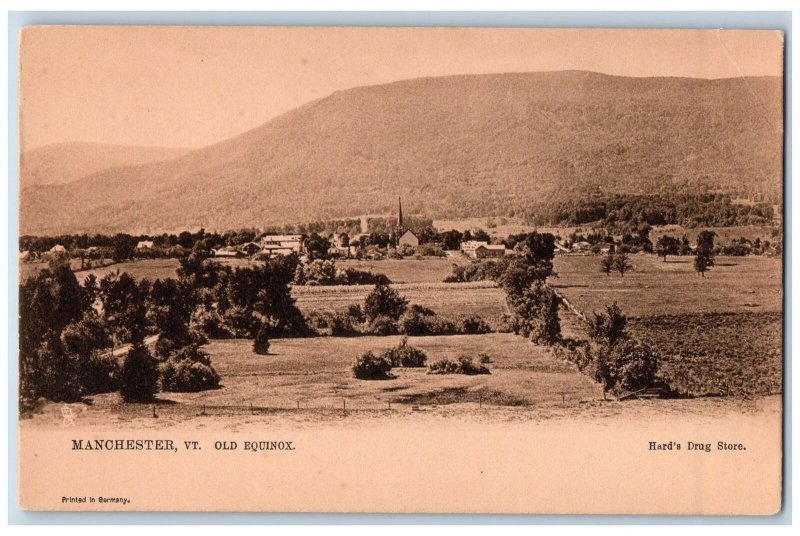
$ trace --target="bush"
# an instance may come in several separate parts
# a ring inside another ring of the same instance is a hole
[[[188,359],[177,360],[171,357],[159,366],[161,390],[173,392],[196,392],[219,387],[220,376],[210,365]]]
[[[198,306],[193,312],[190,319],[189,327],[190,331],[198,331],[203,333],[208,337],[214,339],[222,339],[231,338],[233,335],[227,326],[224,320],[216,310],[206,308],[202,306]]]
[[[489,364],[493,362],[491,357],[489,354],[485,353],[481,353],[478,355],[479,361],[482,364]]]
[[[408,302],[404,297],[400,296],[396,290],[384,284],[377,284],[365,299],[363,310],[366,317],[370,322],[379,317],[384,316],[388,317],[394,321],[398,320],[406,310]]]
[[[145,346],[141,343],[135,343],[127,353],[120,371],[119,388],[122,399],[126,402],[148,402],[152,400],[157,389],[159,374],[155,361]]]
[[[428,335],[430,330],[428,322],[426,317],[414,310],[409,310],[404,314],[399,323],[402,333],[413,336]]]
[[[262,325],[259,329],[254,340],[253,349],[256,354],[263,355],[267,355],[269,351],[270,343],[268,339],[268,329]]]
[[[120,367],[117,358],[110,354],[95,354],[90,357],[88,363],[81,367],[80,373],[82,386],[85,393],[90,394],[102,393],[115,391],[117,388],[118,379],[120,372]]]
[[[388,360],[393,367],[424,367],[427,360],[427,356],[425,352],[408,344],[408,337],[403,337],[399,345],[384,352],[381,356]]]
[[[348,306],[347,313],[348,316],[358,323],[361,323],[365,321],[365,316],[363,311],[360,305],[356,304],[352,304]]]
[[[155,345],[154,351],[156,358],[166,359],[175,349],[175,345],[173,341],[162,335],[158,339]]]
[[[379,316],[372,321],[368,326],[367,331],[372,334],[381,336],[394,335],[398,333],[398,325],[392,318],[385,316]]]
[[[377,356],[370,351],[369,351],[360,356],[352,368],[354,376],[359,379],[370,380],[388,379],[391,378],[390,371],[392,366],[388,359],[382,356]]]
[[[461,333],[466,334],[480,334],[489,333],[492,331],[488,323],[479,317],[471,316],[462,320],[461,325]]]
[[[227,310],[223,315],[224,323],[226,330],[230,332],[233,337],[249,337],[257,323],[257,321],[253,315],[252,312],[241,306],[234,306]]]
[[[475,363],[469,356],[462,356],[457,359],[444,358],[432,363],[429,367],[428,374],[462,374],[469,375],[490,374],[490,370],[486,367],[480,364]]]
[[[563,359],[576,365],[579,371],[584,371],[594,360],[592,354],[591,347],[588,341],[584,340],[568,339],[563,339],[560,343],[554,347],[554,351],[557,357]]]
[[[605,346],[599,353],[597,361],[596,380],[604,385],[604,393],[610,390],[619,388],[629,391],[637,391],[651,386],[655,379],[658,363],[658,359],[655,353],[648,345],[640,343],[633,339],[628,339],[612,347]]]

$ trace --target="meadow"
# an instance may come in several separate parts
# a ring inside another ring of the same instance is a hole
[[[482,281],[470,283],[411,283],[391,284],[394,288],[411,303],[427,307],[442,315],[461,316],[478,315],[491,322],[497,321],[498,317],[507,312],[504,292],[491,282]],[[362,303],[372,287],[365,285],[356,286],[293,286],[292,293],[300,310],[306,313],[313,311],[341,312],[347,309],[349,305]]]
[[[623,277],[613,271],[609,276],[600,271],[600,256],[557,255],[554,264],[558,276],[549,280],[561,294],[580,310],[585,312],[598,311],[616,301],[627,315],[633,317],[710,312],[753,312],[780,311],[782,307],[782,259],[756,256],[738,257],[717,257],[715,265],[702,278],[694,271],[693,257],[668,257],[666,262],[654,255],[639,254],[629,256],[634,268]]]
[[[549,349],[535,345],[511,334],[488,334],[482,335],[411,337],[409,343],[425,351],[430,362],[446,357],[471,356],[487,352],[491,357],[490,374],[477,376],[427,374],[427,368],[392,368],[393,378],[386,380],[360,380],[353,377],[351,368],[357,357],[368,350],[381,351],[399,343],[400,336],[381,337],[274,339],[268,356],[253,353],[251,339],[215,340],[204,347],[222,378],[222,386],[218,389],[192,393],[159,393],[157,407],[162,423],[189,420],[204,411],[212,415],[237,415],[250,414],[249,408],[263,412],[301,409],[309,421],[341,416],[343,409],[358,411],[410,410],[414,407],[451,406],[469,412],[480,408],[530,408],[536,410],[571,408],[602,398],[599,387],[570,364],[555,358]],[[117,393],[94,395],[91,413],[100,424],[111,420],[147,417],[152,413],[150,406],[121,403]]]

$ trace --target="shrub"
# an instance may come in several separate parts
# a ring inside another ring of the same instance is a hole
[[[403,337],[399,345],[384,352],[381,356],[388,360],[393,367],[424,367],[427,360],[427,356],[425,352],[408,344],[408,337]]]
[[[594,361],[589,342],[585,340],[567,339],[563,339],[559,344],[554,347],[555,354],[560,358],[575,364],[580,371],[584,371]]]
[[[409,310],[404,314],[399,323],[402,333],[413,336],[425,335],[429,333],[429,326],[426,317],[414,310]]]
[[[392,366],[388,359],[382,356],[377,356],[370,351],[368,351],[358,358],[352,368],[354,376],[359,379],[370,380],[388,379],[391,378],[390,371]]]
[[[210,366],[211,362],[210,356],[196,345],[189,345],[175,351],[170,357],[176,361],[184,361],[184,360],[201,363]]]
[[[490,374],[490,370],[483,365],[475,363],[469,356],[461,356],[457,359],[444,358],[432,363],[429,367],[428,374],[462,374],[469,375]]]
[[[152,400],[156,391],[159,378],[159,373],[154,360],[145,346],[141,343],[135,343],[127,353],[120,371],[119,386],[120,394],[125,402],[148,402]]]
[[[90,394],[111,392],[116,390],[120,369],[119,363],[116,357],[110,354],[95,354],[90,357],[87,364],[81,367],[80,373],[82,386],[85,393]]]
[[[356,304],[352,304],[348,306],[347,315],[352,318],[354,322],[361,323],[365,321],[365,316],[363,311],[360,305]]]
[[[482,364],[488,364],[493,362],[491,357],[489,354],[485,353],[481,353],[478,355],[479,361]]]
[[[221,315],[215,309],[208,309],[202,306],[198,306],[193,312],[190,319],[189,327],[190,331],[199,331],[203,333],[208,337],[214,339],[223,339],[232,337],[232,334]]]
[[[268,339],[268,329],[262,325],[259,329],[254,340],[253,349],[256,354],[263,355],[267,355],[269,351],[270,343]]]
[[[226,330],[230,332],[233,337],[248,337],[257,322],[252,313],[252,312],[243,307],[235,306],[227,310],[223,315],[224,323]]]
[[[155,345],[154,352],[156,357],[159,358],[164,359],[168,358],[169,354],[175,350],[175,345],[172,340],[164,336],[160,336],[157,341]]]
[[[482,334],[491,332],[491,328],[481,317],[471,316],[462,320],[461,325],[461,333],[466,334]]]
[[[363,310],[366,317],[370,322],[379,317],[384,316],[388,317],[394,321],[397,321],[405,311],[409,302],[394,289],[384,284],[377,284],[365,299]]]
[[[219,375],[210,365],[188,359],[177,360],[171,357],[159,366],[161,390],[173,392],[195,392],[218,387],[220,379]]]
[[[385,316],[380,316],[371,321],[366,331],[372,334],[381,336],[394,335],[398,333],[398,324],[392,318]]]
[[[629,391],[637,391],[651,386],[654,382],[658,364],[657,356],[649,346],[631,338],[612,347],[605,346],[599,353],[597,360],[597,367],[595,375],[597,381],[603,384],[604,393],[610,390],[619,388]]]

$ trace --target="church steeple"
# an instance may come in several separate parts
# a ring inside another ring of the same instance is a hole
[[[398,196],[398,228],[401,229],[403,228],[403,220],[402,205],[400,196]]]
[[[405,232],[405,229],[403,221],[402,204],[401,199],[398,195],[398,219],[397,224],[394,230],[393,242],[395,247],[399,247],[399,241]]]

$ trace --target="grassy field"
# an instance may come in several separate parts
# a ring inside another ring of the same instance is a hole
[[[459,316],[478,315],[488,320],[494,320],[507,311],[504,292],[489,281],[475,283],[429,283],[395,284],[391,286],[412,303],[429,307],[439,314]],[[370,285],[352,286],[293,287],[292,293],[296,300],[297,305],[303,312],[318,311],[345,311],[349,305],[362,302],[372,288]]]
[[[602,398],[599,387],[569,364],[555,358],[549,350],[510,334],[488,334],[484,335],[433,337],[412,337],[409,342],[427,353],[429,362],[445,357],[472,356],[485,352],[492,356],[491,374],[474,376],[426,374],[427,368],[396,368],[391,371],[396,377],[388,380],[360,380],[353,377],[351,367],[357,357],[367,350],[380,351],[399,343],[400,337],[314,338],[273,340],[269,355],[263,356],[253,353],[251,340],[220,340],[212,342],[205,347],[221,377],[222,388],[196,393],[159,393],[161,411],[180,419],[197,415],[205,404],[210,410],[240,412],[252,404],[255,408],[296,409],[299,401],[301,409],[342,411],[344,399],[347,410],[388,410],[390,402],[395,407],[465,404],[501,407],[527,407],[538,409],[572,406]],[[104,419],[119,413],[142,410],[141,406],[121,404],[116,393],[95,395],[91,411]]]
[[[617,272],[608,276],[600,271],[600,256],[557,255],[554,265],[559,277],[550,280],[561,294],[583,312],[599,311],[616,300],[626,314],[633,317],[709,312],[761,312],[782,310],[782,267],[780,259],[761,257],[717,257],[715,265],[702,278],[693,270],[693,257],[668,257],[667,263],[653,255],[632,255],[633,270],[621,278]]]
[[[408,258],[400,260],[394,259],[388,259],[375,261],[369,260],[348,260],[336,261],[337,267],[342,268],[350,268],[384,274],[394,283],[412,283],[441,282],[446,276],[451,274],[454,264],[463,264],[468,262],[467,257],[429,258],[420,259]]]

